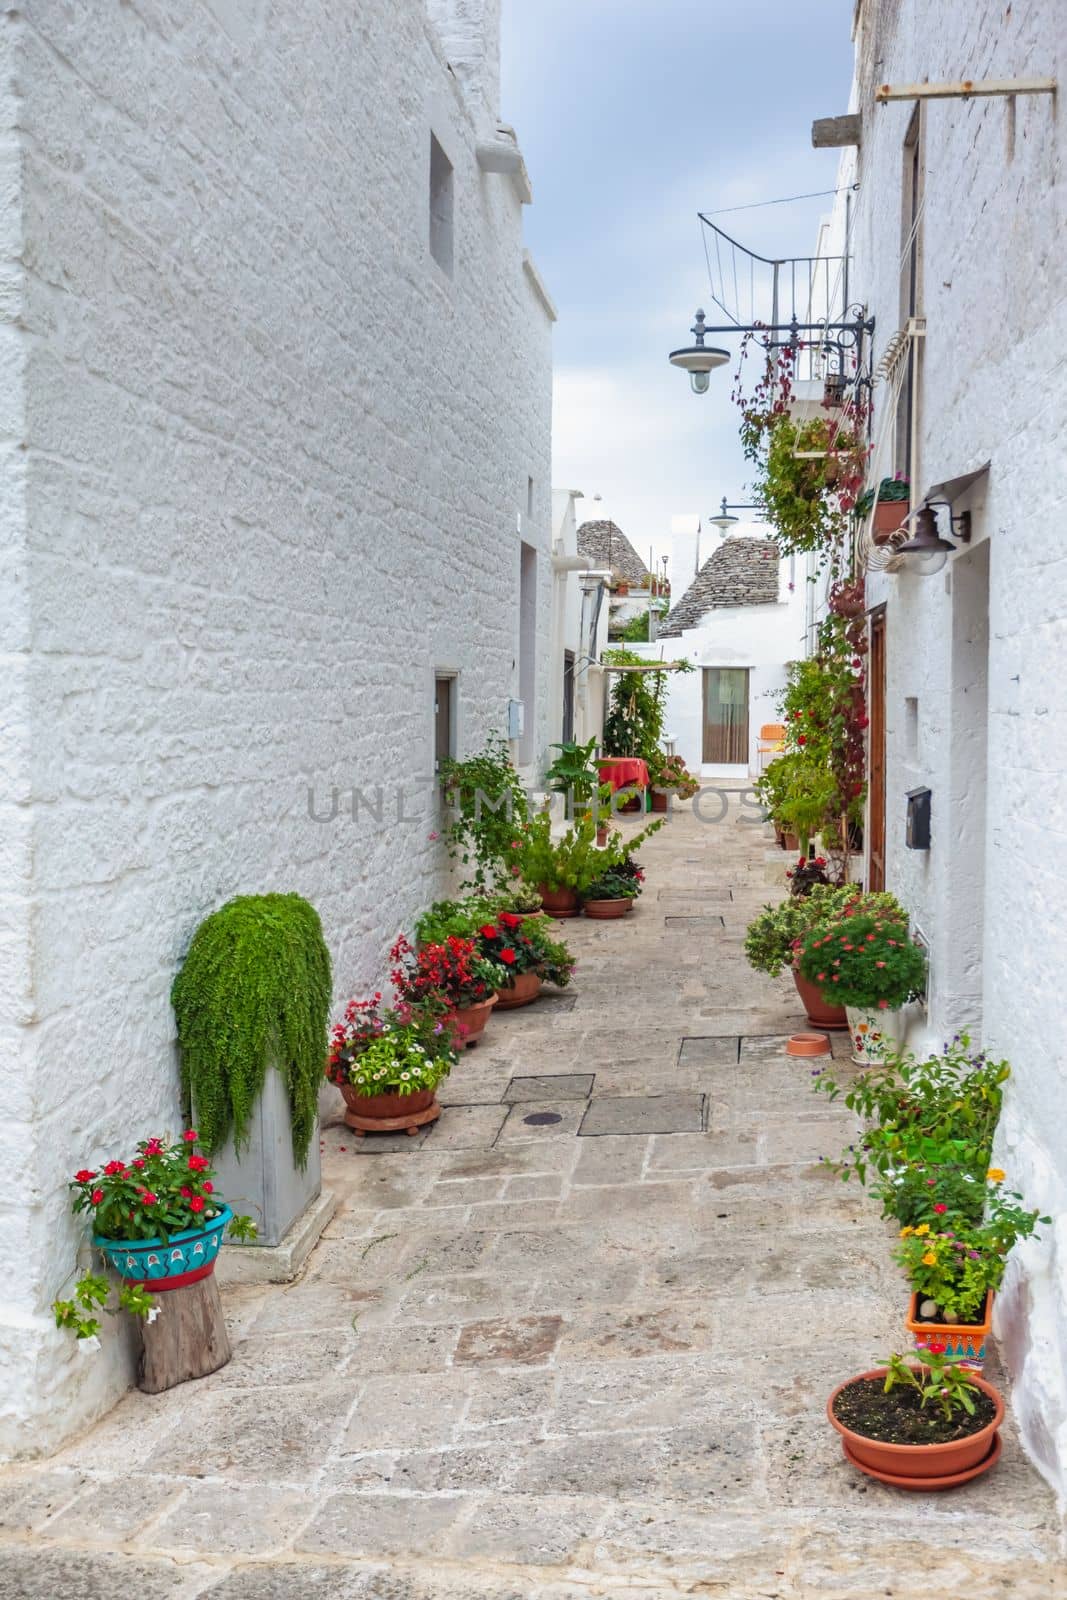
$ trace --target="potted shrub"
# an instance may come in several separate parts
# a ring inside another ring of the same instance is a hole
[[[553,791],[564,796],[566,817],[571,818],[597,795],[600,784],[599,771],[593,755],[597,742],[595,737],[580,745],[572,741],[550,746],[559,753],[546,772],[546,782]]]
[[[569,981],[575,964],[566,946],[550,937],[545,923],[526,920],[514,914],[502,912],[494,920],[478,928],[479,949],[483,956],[505,971],[508,976],[496,992],[499,1009],[514,1009],[537,999],[544,981],[563,988]]]
[[[199,1147],[197,1131],[190,1128],[173,1144],[162,1136],[140,1141],[133,1159],[111,1159],[98,1169],[79,1169],[71,1183],[73,1212],[91,1217],[93,1247],[121,1280],[117,1306],[144,1320],[139,1378],[141,1388],[154,1393],[218,1369],[231,1358],[214,1271],[224,1236],[251,1241],[257,1232],[250,1217],[235,1216],[216,1188],[214,1169]],[[57,1326],[71,1329],[80,1341],[99,1341],[99,1311],[107,1311],[112,1286],[106,1277],[88,1271],[77,1281],[71,1299],[52,1304]],[[152,1296],[161,1291],[176,1294],[158,1331],[153,1326],[162,1309]]]
[[[557,839],[553,839],[551,818],[548,810],[543,810],[532,818],[515,840],[514,862],[526,883],[537,885],[543,908],[551,918],[568,918],[578,914],[580,898],[603,866],[596,842],[596,825],[589,815],[580,818]]]
[[[520,879],[516,879],[511,887],[501,891],[490,898],[489,913],[494,914],[505,911],[524,919],[544,917],[540,895],[536,888],[527,884]]]
[[[844,1008],[824,1000],[818,987],[804,979],[795,966],[795,957],[799,943],[810,930],[832,919],[856,892],[848,886],[839,889],[817,884],[807,896],[791,896],[775,905],[767,905],[747,927],[744,946],[746,958],[753,969],[775,978],[786,968],[790,969],[809,1022],[820,1029],[843,1030],[849,1025]]]
[[[996,1388],[952,1361],[944,1347],[935,1341],[925,1350],[922,1365],[914,1365],[895,1354],[886,1365],[860,1374],[835,1388],[827,1403],[828,1420],[841,1437],[845,1457],[867,1475],[900,1488],[931,1490],[949,1488],[980,1475],[994,1465],[1000,1454],[999,1428],[1004,1416],[1004,1403]]]
[[[390,975],[399,999],[415,1009],[440,1003],[440,1010],[452,1026],[457,1046],[466,1047],[476,1044],[483,1032],[496,1001],[496,991],[506,978],[504,969],[480,954],[474,939],[451,936],[438,943],[423,944],[416,950],[402,934],[391,948],[390,957],[394,964]]]
[[[325,1076],[340,1089],[346,1104],[345,1123],[357,1133],[404,1131],[411,1135],[440,1116],[441,1108],[436,1099],[436,1088],[456,1063],[456,1053],[452,1028],[442,1017],[438,1003],[415,1007],[402,1002],[391,1008],[384,1007],[379,993],[367,1001],[350,1001],[342,1022],[334,1025]]]
[[[211,1153],[223,1189],[256,1219],[259,1245],[275,1246],[320,1192],[318,1093],[326,1047],[332,984],[330,959],[317,912],[295,893],[236,897],[207,918],[197,930],[172,988],[184,1092],[206,1150]]]
[[[874,505],[874,515],[872,531],[873,542],[878,545],[889,544],[892,534],[899,530],[908,514],[910,503],[910,483],[900,473],[892,478],[883,478],[877,492],[877,504],[874,489],[867,490],[857,498],[855,510],[859,517],[866,518]]]
[[[653,812],[668,812],[671,793],[683,800],[691,798],[699,792],[699,780],[690,773],[682,757],[678,755],[667,756],[660,752],[657,758],[648,764],[651,788],[651,808]]]
[[[583,910],[586,915],[595,919],[608,919],[620,917],[629,913],[640,890],[642,876],[638,868],[636,876],[626,872],[619,864],[608,867],[603,874],[590,885],[583,900]]]
[[[803,938],[797,964],[802,977],[817,985],[824,999],[846,1006],[853,1048],[852,1060],[859,1065],[869,1065],[900,1037],[900,1008],[920,993],[925,980],[925,955],[909,936],[906,925],[897,915],[847,908],[829,925],[813,929]]]

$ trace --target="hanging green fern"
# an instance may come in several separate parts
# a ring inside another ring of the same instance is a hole
[[[331,992],[331,967],[318,913],[296,893],[235,897],[200,925],[172,989],[172,1003],[177,1017],[183,1093],[194,1104],[201,1142],[210,1152],[219,1148],[232,1130],[236,1149],[246,1143],[252,1110],[270,1064],[275,1063],[285,1076],[290,1100],[294,1156],[301,1168],[306,1165],[308,1146],[316,1122],[317,1098],[327,1052],[327,1029]]]

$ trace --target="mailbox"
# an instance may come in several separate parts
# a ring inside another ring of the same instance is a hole
[[[930,850],[931,812],[931,789],[924,787],[907,792],[906,835],[906,844],[908,848],[918,850]]]

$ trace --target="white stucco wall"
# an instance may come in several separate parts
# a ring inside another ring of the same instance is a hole
[[[550,359],[548,310],[522,258],[520,199],[508,178],[480,173],[473,156],[494,71],[477,69],[476,122],[418,0],[314,0],[296,7],[78,6],[46,0],[5,16],[0,39],[0,623],[3,627],[0,982],[0,1120],[14,1183],[1,1199],[0,1448],[41,1452],[108,1405],[130,1374],[116,1340],[91,1361],[52,1327],[49,1304],[71,1279],[78,1231],[68,1213],[67,1176],[179,1121],[170,983],[198,921],[234,893],[292,889],[322,913],[340,999],[380,979],[389,940],[443,883],[445,864],[430,808],[434,670],[458,672],[459,751],[475,750],[518,692],[519,538],[538,549],[535,750],[548,742]],[[455,267],[449,278],[428,251],[430,130],[454,163]],[[331,786],[385,791],[383,819],[312,821],[307,793],[326,807]]]
[[[869,574],[868,602],[887,605],[887,876],[932,946],[930,1022],[937,1039],[964,1026],[1013,1066],[997,1152],[1012,1185],[1057,1219],[1041,1241],[1018,1250],[998,1305],[997,1330],[1014,1380],[1013,1405],[1030,1452],[1061,1493],[1067,1493],[1067,1122],[1067,1068],[1060,1042],[1067,1033],[1067,909],[1062,892],[1067,878],[1067,559],[1064,555],[1067,307],[1064,295],[1063,123],[1050,96],[934,101],[926,107],[922,309],[927,316],[917,487],[920,492],[990,462],[990,471],[955,507],[973,509],[974,539],[937,577]],[[876,359],[901,321],[898,280],[903,144],[912,104],[872,105],[872,84],[1065,75],[1062,9],[1052,0],[1025,7],[980,4],[967,14],[941,0],[866,1],[861,16],[855,105],[864,115],[855,204],[853,283],[877,318]],[[921,854],[904,847],[904,794],[922,783],[932,788],[933,848]],[[984,617],[982,563],[988,561],[988,614]],[[988,652],[987,686],[979,669]]]
[[[703,745],[703,669],[707,667],[744,667],[749,669],[749,772],[755,776],[760,769],[757,753],[760,726],[780,720],[776,702],[786,683],[786,663],[805,655],[805,585],[790,578],[793,567],[787,557],[779,563],[779,598],[777,603],[713,608],[705,614],[698,627],[686,630],[681,636],[665,638],[650,646],[630,646],[650,659],[689,659],[696,671],[670,675],[664,734],[675,737],[675,748],[692,772],[701,772]],[[703,533],[705,561],[720,541],[715,533]],[[762,539],[769,531],[762,523],[753,529]]]

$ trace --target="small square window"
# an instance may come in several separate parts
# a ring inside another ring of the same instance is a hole
[[[454,196],[453,167],[437,138],[431,133],[430,153],[429,239],[431,254],[441,268],[451,277],[453,269],[453,216]]]

